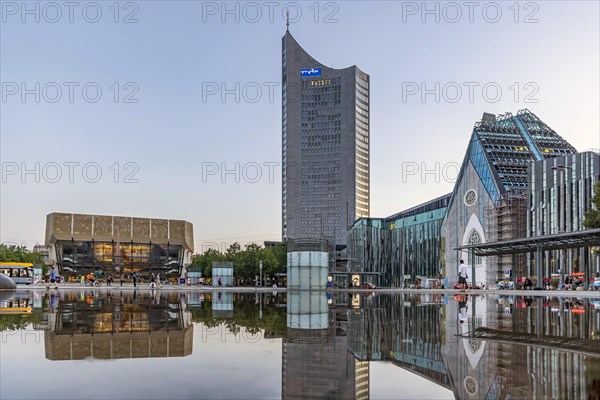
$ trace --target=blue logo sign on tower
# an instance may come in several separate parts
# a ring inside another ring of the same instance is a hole
[[[306,69],[301,69],[301,76],[304,77],[317,77],[321,76],[321,68],[304,68]]]

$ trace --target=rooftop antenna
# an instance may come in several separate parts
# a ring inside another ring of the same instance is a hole
[[[289,10],[290,9],[286,10],[286,31],[289,31]]]

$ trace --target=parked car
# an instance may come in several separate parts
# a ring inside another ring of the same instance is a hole
[[[507,282],[501,281],[496,284],[496,287],[499,289],[505,290],[514,289],[514,282],[512,281]]]
[[[377,286],[370,282],[365,282],[364,284],[363,282],[362,288],[367,289],[377,289]]]
[[[422,288],[431,289],[436,289],[440,287],[441,287],[441,283],[439,279],[431,278],[427,278],[422,281]]]

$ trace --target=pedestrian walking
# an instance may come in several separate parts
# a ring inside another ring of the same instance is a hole
[[[468,297],[464,296],[466,295],[461,295],[459,301],[458,308],[459,306],[459,321],[462,325],[463,324],[467,318],[467,303]]]
[[[132,273],[132,276],[134,288],[138,287],[137,286],[137,275],[134,273],[136,272]]]
[[[160,273],[157,273],[156,276],[156,283],[159,288],[161,286]]]
[[[55,289],[58,289],[58,286],[56,282],[57,277],[56,275],[55,268],[53,267],[51,267],[50,276],[50,284],[53,284],[55,285]],[[49,289],[50,287],[50,285],[46,288]]]
[[[461,291],[464,292],[466,288],[467,284],[468,275],[467,274],[467,266],[465,265],[463,260],[461,258],[458,271],[459,278],[458,276],[460,287],[461,285]]]

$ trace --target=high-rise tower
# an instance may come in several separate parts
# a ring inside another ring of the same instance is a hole
[[[355,66],[342,69],[329,68],[312,58],[296,41],[287,30],[282,41],[282,238],[323,237],[338,245],[346,245],[346,230],[357,218],[369,216],[370,206],[370,124],[369,91],[370,77]]]

